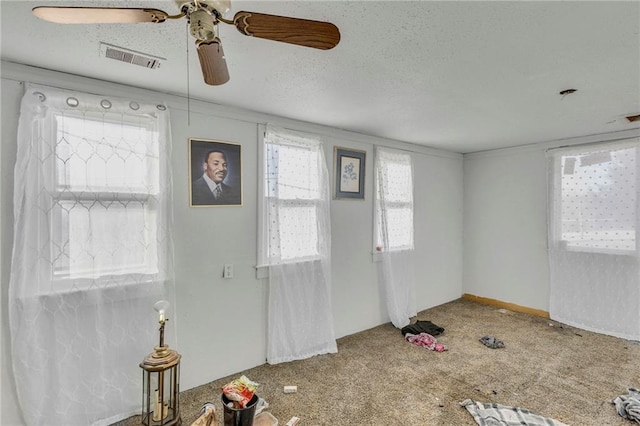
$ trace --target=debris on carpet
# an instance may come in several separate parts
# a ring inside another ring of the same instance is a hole
[[[486,346],[492,349],[504,348],[505,347],[504,343],[500,340],[497,339],[493,336],[487,335],[478,340]]]
[[[544,417],[523,408],[507,406],[493,403],[481,403],[468,399],[460,403],[473,417],[477,424],[481,426],[568,426],[566,424],[551,418]]]
[[[439,352],[443,352],[448,349],[442,344],[438,343],[436,339],[432,335],[422,332],[424,333],[414,334],[409,333],[405,334],[405,339],[409,342],[416,345],[421,346],[433,351]]]
[[[634,421],[640,425],[640,390],[633,388],[628,388],[627,394],[616,397],[612,402],[615,406],[618,415],[628,420]]]
[[[214,426],[218,424],[216,416],[215,407],[213,403],[208,402],[203,405],[199,416],[190,426]]]
[[[300,420],[300,418],[296,416],[294,416],[287,422],[285,426],[294,426],[298,424]]]
[[[422,333],[426,333],[432,336],[436,336],[441,334],[446,330],[430,321],[424,321],[418,320],[416,323],[410,324],[406,326],[401,329],[402,334],[405,335],[409,333],[416,335]]]

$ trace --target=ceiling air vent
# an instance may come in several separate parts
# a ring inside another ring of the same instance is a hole
[[[640,113],[639,115],[627,116],[626,118],[629,122],[633,122],[640,121]]]
[[[101,41],[100,46],[101,55],[107,58],[129,63],[147,68],[154,69],[158,68],[165,59],[144,53],[135,51],[121,47],[102,42]]]

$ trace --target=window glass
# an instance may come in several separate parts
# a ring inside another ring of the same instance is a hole
[[[561,238],[570,248],[604,252],[611,251],[626,251],[635,252],[636,248],[637,199],[636,188],[637,183],[636,164],[637,151],[635,147],[615,150],[604,150],[572,155],[564,155],[560,157],[560,175],[561,183],[559,196],[561,207]]]
[[[52,194],[53,206],[50,217],[51,223],[51,251],[53,262],[53,273],[56,278],[83,278],[94,279],[112,275],[135,274],[158,274],[156,231],[159,185],[159,152],[158,135],[144,119],[138,124],[125,122],[97,121],[85,116],[58,115],[55,119],[56,135],[54,171],[57,183]]]
[[[389,251],[413,249],[413,196],[412,163],[410,154],[378,148],[376,155],[376,228],[375,251]]]
[[[292,135],[284,138],[275,135],[270,138],[265,138],[264,161],[265,175],[263,209],[263,229],[261,233],[261,251],[259,255],[261,264],[271,264],[279,262],[294,262],[314,259],[320,256],[320,240],[319,211],[327,200],[323,200],[323,188],[327,188],[327,183],[322,183],[322,165],[321,144],[307,139],[296,140]]]
[[[57,184],[59,190],[101,192],[130,192],[157,193],[159,184],[158,171],[158,150],[157,135],[145,127],[146,123],[130,124],[120,122],[114,123],[107,121],[93,121],[84,117],[74,117],[66,115],[56,115],[57,141],[55,147]]]
[[[316,211],[315,205],[298,205],[289,206],[281,206],[279,218],[280,220],[279,226],[281,235],[280,242],[280,256],[282,260],[287,261],[308,258],[312,258],[318,255],[318,243]]]
[[[266,181],[267,187],[267,194],[271,197],[276,197],[280,199],[303,199],[307,200],[318,199],[320,187],[318,168],[318,152],[305,147],[299,147],[283,145],[267,144],[266,148],[269,174]]]

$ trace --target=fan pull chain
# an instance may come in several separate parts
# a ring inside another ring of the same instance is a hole
[[[186,53],[187,75],[187,104],[188,122],[188,126],[190,126],[190,79],[189,56],[189,30],[187,26],[185,26],[186,34]]]

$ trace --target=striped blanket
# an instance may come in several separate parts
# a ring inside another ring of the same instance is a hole
[[[618,414],[624,418],[640,424],[640,390],[633,388],[628,388],[627,394],[619,396],[612,401],[616,408]]]
[[[459,404],[466,408],[480,426],[568,426],[559,421],[538,415],[526,409],[515,407],[505,406],[493,403],[481,403],[468,399]]]

